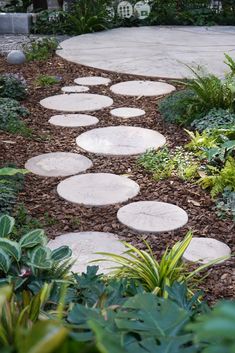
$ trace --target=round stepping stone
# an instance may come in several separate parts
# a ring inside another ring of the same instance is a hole
[[[57,115],[53,116],[49,119],[49,123],[51,123],[53,125],[65,127],[79,127],[93,125],[98,123],[100,121],[95,117],[90,115],[82,114],[65,114],[63,115]]]
[[[117,108],[110,111],[111,115],[116,117],[125,118],[130,118],[137,117],[145,115],[145,111],[141,109],[135,108],[124,107],[120,108]]]
[[[71,177],[60,182],[57,188],[58,194],[63,198],[71,202],[88,206],[104,206],[124,202],[135,196],[139,193],[139,187],[137,183],[131,180],[126,177],[107,173],[90,173]]]
[[[193,237],[188,247],[184,253],[183,258],[188,261],[193,262],[204,264],[205,264],[213,260],[226,256],[230,256],[231,252],[230,248],[225,244],[224,243],[212,238],[205,238]],[[226,260],[224,260],[219,261],[222,262]]]
[[[164,145],[166,141],[164,136],[157,132],[153,130],[138,127],[124,126],[118,126],[114,127],[108,127],[93,129],[79,135],[76,140],[78,146],[87,151],[98,154],[118,156],[125,155],[135,155],[143,153],[147,150],[152,148],[156,149]]]
[[[87,266],[99,265],[99,273],[106,273],[111,272],[107,269],[117,264],[109,261],[105,261],[96,263],[89,263],[92,261],[103,258],[100,254],[95,254],[95,252],[110,252],[115,254],[120,255],[126,250],[125,246],[119,241],[117,236],[111,233],[97,232],[79,232],[75,233],[69,233],[61,235],[52,240],[48,243],[48,247],[53,250],[61,246],[66,245],[70,247],[72,251],[72,257],[74,258],[75,262],[71,270],[76,273],[86,272]]]
[[[117,94],[131,96],[155,96],[168,94],[176,89],[175,88],[175,87],[166,83],[153,81],[126,81],[114,85],[110,87],[111,91]]]
[[[123,224],[132,229],[139,232],[148,232],[153,233],[166,232],[174,230],[179,228],[183,226],[187,223],[188,219],[187,213],[182,209],[175,205],[167,203],[154,201],[141,201],[137,202],[131,203],[119,209],[117,216],[118,220]]]
[[[112,105],[114,101],[109,97],[101,95],[84,93],[73,93],[71,94],[64,94],[52,96],[44,99],[40,101],[41,105],[46,108],[61,111],[72,112],[93,111],[102,109]]]
[[[83,172],[92,166],[92,162],[86,157],[75,153],[63,152],[55,152],[53,153],[48,153],[37,156],[30,159],[26,162],[25,167],[27,169],[33,173],[41,176],[54,177],[67,176]]]
[[[62,87],[61,91],[62,90],[65,93],[80,93],[89,91],[89,88],[85,86],[80,86],[76,85],[78,86],[68,86]]]
[[[79,85],[95,86],[96,85],[107,85],[112,81],[108,78],[106,78],[98,76],[89,76],[85,77],[81,77],[74,80],[75,83]]]

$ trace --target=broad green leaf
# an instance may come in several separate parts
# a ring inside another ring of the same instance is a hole
[[[22,248],[31,248],[37,246],[35,245],[39,245],[44,244],[45,240],[45,235],[44,230],[40,229],[36,229],[29,232],[22,237],[19,242]]]
[[[54,353],[60,346],[64,341],[68,334],[68,330],[64,327],[58,323],[51,321],[38,321],[33,327],[31,331],[27,336],[26,339],[22,340],[20,345],[20,339],[18,339],[18,347],[19,353]]]
[[[53,250],[51,256],[51,257],[54,261],[58,261],[63,260],[67,258],[71,257],[72,253],[72,250],[67,246],[62,246],[58,248]]]
[[[0,249],[2,249],[11,256],[18,262],[20,260],[21,256],[21,250],[20,246],[17,242],[9,240],[9,239],[4,238],[0,238]]]
[[[51,250],[48,248],[41,246],[39,246],[32,250],[32,251],[30,255],[30,264],[35,267],[41,269],[49,269],[52,267],[53,263],[53,262],[51,259]]]
[[[6,274],[9,270],[11,263],[11,261],[9,255],[2,249],[0,249],[0,270],[1,270]]]
[[[20,169],[8,167],[4,168],[1,168],[0,171],[0,176],[11,176],[15,175],[19,173],[21,174],[25,174],[29,173],[29,171],[25,169]]]
[[[11,232],[14,226],[15,222],[14,218],[7,215],[2,215],[0,218],[0,237],[7,237]]]

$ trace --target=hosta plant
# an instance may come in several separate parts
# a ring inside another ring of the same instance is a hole
[[[193,287],[198,280],[197,274],[211,265],[221,261],[221,258],[210,262],[208,264],[197,267],[197,268],[191,272],[186,262],[183,261],[182,257],[189,244],[192,239],[192,232],[188,232],[184,239],[178,242],[170,249],[166,249],[160,260],[155,257],[151,248],[145,241],[148,251],[140,250],[128,243],[124,243],[128,250],[122,255],[118,255],[110,253],[101,252],[97,253],[104,256],[107,261],[111,261],[117,264],[116,268],[112,272],[114,276],[129,278],[139,280],[145,289],[157,295],[165,297],[167,296],[167,286],[171,286],[176,281],[180,283],[187,283],[193,290]],[[98,261],[104,261],[103,259]]]
[[[63,246],[52,251],[46,246],[48,241],[44,231],[40,229],[33,230],[22,236],[19,241],[15,241],[11,240],[11,235],[15,222],[14,218],[7,215],[0,216],[0,277],[2,283],[13,283],[17,289],[24,285],[26,286],[31,282],[42,278],[46,281],[50,281],[54,279],[62,279],[67,275],[71,265],[71,251],[68,246]]]

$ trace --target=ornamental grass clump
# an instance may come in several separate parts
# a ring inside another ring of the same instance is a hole
[[[193,236],[191,231],[189,231],[183,240],[178,242],[170,249],[167,248],[158,262],[149,244],[145,241],[144,242],[147,247],[147,250],[140,250],[128,243],[124,243],[128,250],[123,255],[119,255],[111,253],[100,252],[96,253],[105,257],[105,258],[97,261],[111,261],[117,264],[117,266],[111,268],[114,270],[110,273],[118,278],[126,278],[138,280],[142,284],[146,291],[151,292],[159,296],[166,297],[168,296],[167,287],[171,287],[174,282],[185,283],[188,287],[188,292],[193,295],[193,289],[200,280],[197,274],[211,265],[218,263],[219,261],[227,259],[228,257],[220,258],[198,267],[194,270],[190,271],[188,264],[183,261],[183,255],[191,241]]]

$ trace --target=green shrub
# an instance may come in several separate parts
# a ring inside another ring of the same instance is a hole
[[[194,120],[191,124],[191,127],[201,132],[204,130],[211,130],[221,128],[227,128],[232,127],[235,123],[235,114],[223,109],[212,109],[203,117],[199,119]]]
[[[10,74],[3,74],[5,75],[0,75],[0,97],[7,98],[9,98],[17,100],[21,100],[25,98],[27,94],[27,91],[26,84],[25,80],[18,75]]]
[[[33,41],[23,47],[24,48],[24,52],[28,61],[44,61],[46,60],[54,54],[58,46],[58,40],[55,38],[41,38]]]
[[[235,192],[231,192],[229,189],[225,188],[223,193],[222,193],[221,197],[218,198],[216,202],[216,207],[217,213],[219,217],[224,218],[231,217],[235,222]]]
[[[173,123],[183,124],[188,118],[188,107],[187,105],[188,99],[192,99],[195,95],[191,90],[183,90],[181,91],[175,92],[160,101],[158,108],[163,117],[166,122]]]
[[[50,34],[55,35],[68,33],[69,32],[68,27],[68,13],[64,11],[60,10],[44,10],[37,14],[36,22],[33,26],[33,31],[34,33],[45,34]]]
[[[18,132],[26,135],[30,134],[30,129],[27,128],[23,121],[20,120],[21,117],[26,117],[29,113],[29,111],[25,108],[20,105],[19,102],[13,99],[7,98],[0,98],[0,128],[1,130],[5,130],[13,133],[17,133]]]
[[[60,82],[61,78],[56,76],[44,75],[40,75],[36,78],[35,83],[35,84],[39,86],[44,87],[50,86],[56,84]]]
[[[16,289],[28,285],[33,282],[43,278],[45,282],[49,282],[53,280],[57,280],[65,278],[71,266],[71,251],[66,245],[52,251],[46,246],[48,240],[43,230],[39,229],[35,229],[22,236],[19,241],[15,241],[11,240],[11,236],[15,223],[14,218],[7,215],[2,215],[0,218],[0,277],[2,283],[13,283]]]

